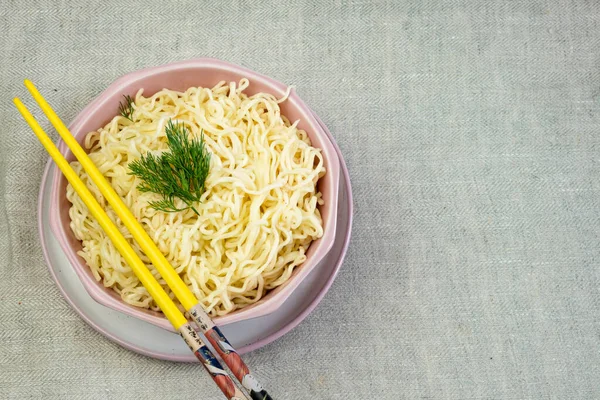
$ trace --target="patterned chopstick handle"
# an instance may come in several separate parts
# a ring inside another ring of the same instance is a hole
[[[250,393],[252,400],[273,400],[272,398],[257,380],[250,373],[249,369],[243,361],[240,356],[224,336],[220,330],[212,321],[199,303],[188,311],[193,320],[200,328],[208,340],[235,376]]]
[[[209,373],[214,381],[229,400],[249,400],[237,387],[229,375],[224,369],[208,348],[203,342],[190,324],[184,324],[179,330],[180,335],[198,359]]]

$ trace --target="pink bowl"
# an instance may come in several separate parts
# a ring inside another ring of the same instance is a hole
[[[238,81],[242,78],[248,78],[251,84],[245,92],[251,94],[266,92],[282,98],[288,86],[272,79],[236,65],[213,59],[196,59],[145,69],[127,74],[116,81],[81,111],[68,128],[81,145],[87,133],[101,128],[115,116],[123,95],[134,95],[140,88],[144,88],[144,95],[148,96],[164,88],[181,91],[193,86],[211,87],[220,81]],[[339,160],[334,147],[323,130],[306,105],[293,91],[287,100],[280,104],[282,113],[292,121],[299,120],[299,128],[306,131],[314,146],[322,150],[327,174],[319,181],[318,188],[323,195],[325,204],[319,208],[324,222],[324,236],[310,245],[305,263],[296,268],[289,280],[277,288],[269,292],[257,303],[226,315],[214,318],[215,323],[222,325],[266,315],[278,309],[289,296],[318,264],[332,247],[335,236],[340,168]],[[66,197],[67,181],[59,170],[55,169],[52,186],[51,199],[50,227],[86,290],[98,303],[171,331],[172,327],[162,313],[147,310],[130,305],[122,301],[119,295],[96,280],[82,258],[76,254],[82,247],[70,229],[69,209],[71,204]],[[62,154],[70,161],[76,159],[61,139],[58,146]]]

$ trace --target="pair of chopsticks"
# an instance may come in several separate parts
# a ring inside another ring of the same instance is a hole
[[[272,400],[268,393],[250,373],[248,368],[239,355],[207,314],[198,300],[177,273],[95,165],[58,116],[30,80],[24,80],[25,85],[46,116],[108,202],[161,275],[191,318],[208,340],[234,375],[248,392],[252,400]],[[95,198],[26,107],[19,99],[15,97],[14,102],[18,110],[86,206],[155,301],[166,317],[209,373],[222,392],[231,400],[250,400],[237,386],[185,317],[170,298],[104,211]]]

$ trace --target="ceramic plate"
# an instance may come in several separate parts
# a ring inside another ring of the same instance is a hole
[[[178,335],[108,308],[99,304],[88,295],[49,228],[49,198],[54,164],[51,159],[47,164],[42,180],[39,197],[38,212],[38,226],[44,255],[51,274],[66,300],[81,317],[97,331],[126,348],[148,356],[172,361],[193,362],[198,361]],[[295,327],[317,306],[331,285],[343,261],[350,237],[353,211],[351,188],[348,172],[339,149],[328,130],[317,117],[323,128],[330,138],[340,158],[341,168],[339,192],[338,219],[335,243],[330,251],[321,262],[299,286],[280,308],[268,315],[221,326],[223,332],[237,350],[242,354],[269,344]]]

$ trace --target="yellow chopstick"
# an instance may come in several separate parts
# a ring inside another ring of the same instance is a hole
[[[14,103],[39,140],[45,148],[89,210],[92,215],[98,222],[139,279],[176,330],[186,323],[186,319],[126,240],[88,189],[73,169],[41,127],[37,121],[20,100],[15,98]]]
[[[84,169],[135,239],[145,253],[186,310],[190,309],[197,304],[198,300],[177,273],[127,207],[84,150],[75,139],[58,116],[35,87],[31,81],[25,79],[25,85],[64,141],[79,161]]]
[[[251,373],[246,365],[206,312],[198,300],[164,256],[111,186],[48,103],[29,80],[25,80],[25,85],[57,131],[110,205],[156,268],[195,323],[202,331],[218,353],[233,372],[235,376],[250,393],[253,399],[272,400],[272,398]]]
[[[197,334],[184,316],[151,273],[111,220],[95,198],[33,116],[19,99],[15,97],[14,102],[18,110],[76,192],[80,197],[92,215],[99,223],[101,227],[130,266],[138,278],[153,298],[159,307],[173,326],[180,334],[190,349],[201,362],[214,381],[229,400],[248,400],[247,396],[238,389],[231,378]]]

